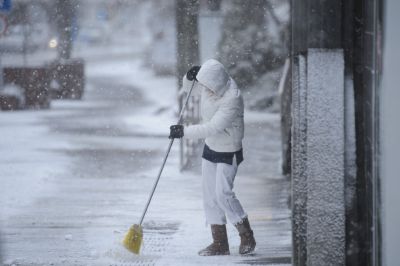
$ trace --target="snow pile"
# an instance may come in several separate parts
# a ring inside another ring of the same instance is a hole
[[[14,99],[16,102],[17,106],[14,106],[14,108],[21,109],[25,104],[25,92],[23,88],[14,84],[6,84],[1,88],[0,89],[0,98],[5,99],[3,100],[9,99]],[[8,107],[11,108],[11,107],[12,106]]]
[[[0,90],[0,95],[2,96],[6,96],[18,98],[23,104],[25,101],[24,89],[14,84],[5,84]]]

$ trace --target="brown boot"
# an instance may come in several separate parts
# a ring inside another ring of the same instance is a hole
[[[226,226],[224,225],[211,225],[212,236],[213,238],[213,243],[204,249],[197,253],[201,256],[209,256],[224,255],[228,255],[230,254],[228,241],[227,236]]]
[[[253,235],[253,231],[252,231],[249,223],[248,218],[246,218],[242,220],[242,222],[235,225],[239,233],[241,239],[241,243],[239,249],[239,253],[243,255],[244,254],[248,254],[255,250],[256,242]]]

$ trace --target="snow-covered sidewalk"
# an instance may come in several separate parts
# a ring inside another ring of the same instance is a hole
[[[227,226],[232,256],[203,258],[197,255],[198,250],[209,244],[211,235],[204,223],[201,196],[201,179],[197,171],[179,172],[178,145],[174,145],[144,224],[145,236],[141,256],[130,254],[122,247],[121,242],[130,225],[138,221],[152,186],[168,143],[168,126],[176,120],[175,113],[176,79],[168,77],[156,77],[148,70],[141,68],[140,61],[127,57],[117,62],[88,62],[87,71],[88,85],[83,101],[54,101],[51,109],[46,111],[0,112],[0,122],[2,133],[0,163],[2,167],[0,193],[2,202],[0,232],[2,261],[7,265],[221,265],[246,264],[258,265],[290,264],[290,214],[286,204],[287,196],[287,182],[279,173],[280,142],[279,137],[279,116],[262,113],[247,113],[246,118],[245,160],[239,169],[236,183],[236,191],[250,217],[258,245],[254,256],[243,257],[238,255],[239,238],[232,225]]]

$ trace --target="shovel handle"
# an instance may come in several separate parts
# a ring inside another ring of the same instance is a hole
[[[148,209],[156,188],[160,179],[161,175],[165,165],[172,146],[174,141],[174,138],[172,138],[169,144],[161,166],[157,177],[152,189],[151,194],[150,194],[144,210],[140,219],[139,225],[141,226]],[[180,112],[179,118],[177,124],[180,124],[183,118],[183,115],[188,102],[195,83],[194,79],[193,82],[187,96],[183,106]]]

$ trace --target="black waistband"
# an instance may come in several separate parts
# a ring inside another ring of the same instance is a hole
[[[239,151],[233,152],[217,152],[212,150],[205,144],[203,151],[202,158],[214,163],[224,163],[232,165],[233,161],[233,158],[236,157],[236,162],[238,166],[243,160],[243,151],[241,148]]]

